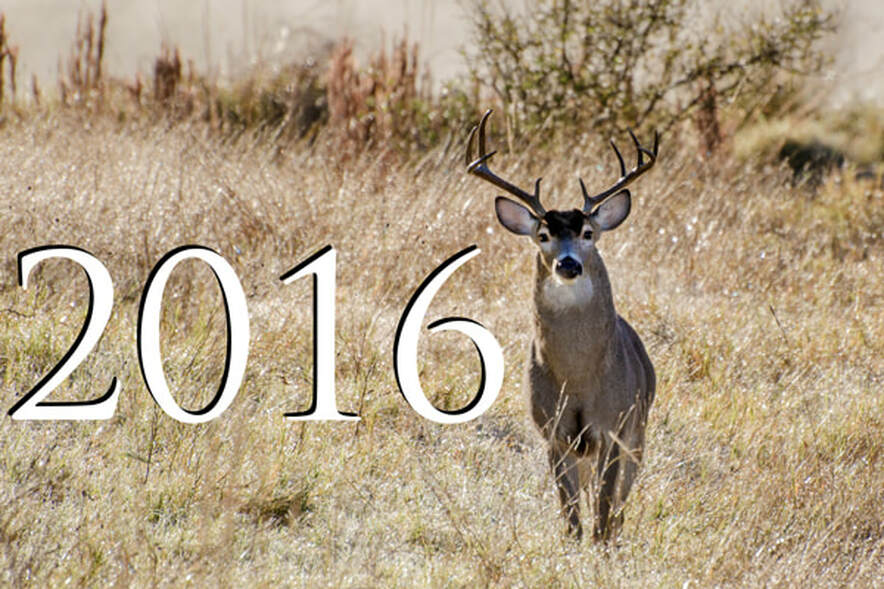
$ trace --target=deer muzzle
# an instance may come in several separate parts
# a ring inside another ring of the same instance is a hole
[[[572,257],[567,256],[560,259],[557,259],[554,265],[554,270],[557,276],[568,281],[575,279],[582,274],[583,268],[581,263]]]

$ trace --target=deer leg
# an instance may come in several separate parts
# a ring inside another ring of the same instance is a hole
[[[603,445],[599,454],[597,471],[600,483],[595,522],[594,535],[594,540],[606,540],[610,537],[613,530],[617,525],[617,520],[623,518],[621,513],[612,518],[611,510],[614,504],[615,494],[615,489],[620,468],[619,451],[618,444],[608,439]]]
[[[636,478],[642,457],[643,447],[643,440],[639,436],[638,439],[633,440],[629,447],[629,456],[622,456],[621,475],[621,481],[618,496],[621,507],[625,504],[626,499]]]
[[[618,501],[618,508],[617,512],[618,524],[622,524],[623,518],[623,511],[627,497],[636,478],[642,458],[644,441],[644,426],[639,413],[633,412],[627,425],[621,432],[621,438],[626,446],[626,451],[621,452],[620,481],[617,497]]]
[[[623,523],[624,519],[624,512],[626,500],[638,471],[639,464],[626,457],[624,462],[621,466],[621,478],[620,485],[617,496],[618,497],[616,515],[613,520],[612,530],[619,530]]]
[[[582,528],[579,515],[579,503],[580,493],[578,467],[576,459],[554,443],[549,449],[549,461],[558,490],[562,508],[562,512],[568,523],[568,533],[578,540],[582,537]]]

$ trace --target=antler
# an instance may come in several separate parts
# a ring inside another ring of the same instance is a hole
[[[612,195],[622,190],[655,164],[658,152],[659,136],[655,130],[653,151],[649,150],[641,145],[633,133],[631,129],[627,129],[635,145],[637,152],[637,165],[631,170],[627,172],[623,158],[613,140],[610,143],[618,159],[621,170],[621,176],[613,186],[594,196],[590,196],[582,179],[579,180],[583,193],[585,203],[583,209],[585,213],[590,213],[594,207],[598,205]],[[644,155],[650,157],[649,161],[644,162]]]
[[[498,151],[486,152],[485,131],[486,122],[494,110],[489,109],[483,116],[479,125],[472,127],[467,144],[466,159],[467,171],[491,183],[515,196],[527,204],[535,214],[542,218],[547,213],[540,201],[540,186],[541,178],[536,179],[534,194],[530,194],[496,175],[488,168],[487,163]],[[471,155],[474,136],[478,130],[478,141],[479,157],[471,162]]]

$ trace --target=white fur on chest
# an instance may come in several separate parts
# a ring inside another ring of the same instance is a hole
[[[549,279],[544,282],[542,290],[542,297],[545,304],[554,311],[563,311],[578,306],[582,306],[588,303],[592,299],[593,293],[593,287],[590,278],[584,274],[575,280],[569,283],[561,283],[554,279]]]

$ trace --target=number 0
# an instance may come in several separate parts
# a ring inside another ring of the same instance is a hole
[[[181,422],[190,424],[205,423],[217,417],[227,409],[234,399],[243,380],[248,357],[249,343],[249,321],[246,299],[240,282],[234,270],[226,260],[214,251],[200,246],[185,246],[171,251],[160,260],[149,276],[141,302],[138,325],[138,354],[144,380],[155,402],[171,417]],[[178,263],[187,259],[199,259],[208,264],[214,273],[222,292],[227,320],[227,348],[224,373],[216,395],[203,409],[192,411],[181,408],[173,398],[163,371],[159,332],[160,315],[164,290],[170,274]]]

